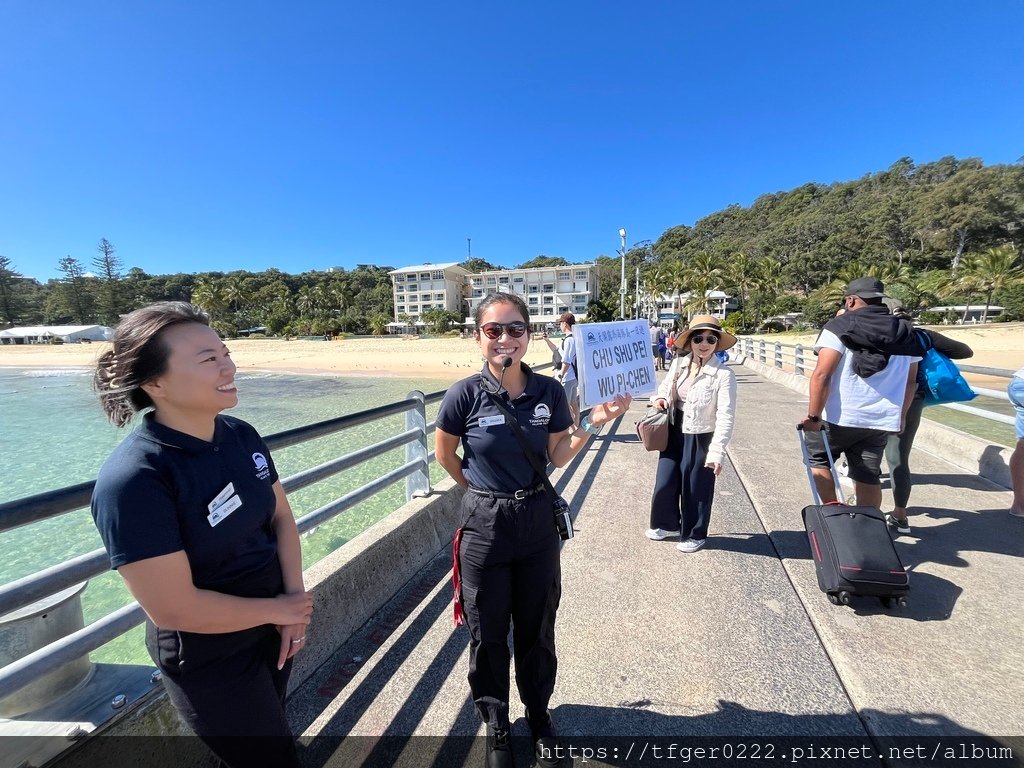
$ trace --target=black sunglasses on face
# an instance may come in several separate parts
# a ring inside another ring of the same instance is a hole
[[[494,322],[484,324],[480,329],[483,334],[489,339],[494,340],[500,338],[503,332],[513,338],[519,338],[523,336],[527,329],[527,323],[520,321],[514,321],[506,324]]]
[[[691,341],[694,343],[699,344],[705,343],[706,340],[707,343],[716,344],[718,341],[718,337],[712,334],[708,334],[707,336],[701,335],[696,335],[691,337]]]

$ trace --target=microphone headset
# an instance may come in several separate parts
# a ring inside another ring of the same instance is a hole
[[[496,388],[492,391],[488,388],[486,378],[482,376],[481,383],[481,388],[485,391],[491,394],[497,394],[501,392],[505,372],[513,365],[513,359],[509,356],[504,356],[502,359],[502,370]]]

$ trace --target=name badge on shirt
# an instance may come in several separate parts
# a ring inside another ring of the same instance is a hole
[[[208,517],[208,521],[213,528],[222,521],[234,511],[242,505],[239,495],[234,495],[223,504],[212,511]]]
[[[495,415],[497,416],[481,417],[479,420],[479,426],[486,427],[505,424],[505,415]]]
[[[208,511],[212,513],[217,508],[224,504],[235,492],[232,482],[229,482],[227,486],[208,504]]]

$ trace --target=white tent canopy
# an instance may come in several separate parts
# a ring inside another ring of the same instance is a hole
[[[14,327],[0,331],[0,343],[9,344],[25,344],[47,342],[59,337],[64,343],[75,343],[83,341],[102,341],[109,340],[113,334],[113,330],[109,327],[98,325],[86,325],[84,326],[38,326]]]

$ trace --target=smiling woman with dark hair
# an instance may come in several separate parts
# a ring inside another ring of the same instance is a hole
[[[298,758],[283,706],[292,657],[304,648],[313,598],[304,590],[299,539],[295,521],[266,445],[251,425],[220,413],[238,403],[234,362],[203,312],[187,303],[167,302],[134,311],[118,324],[111,350],[100,358],[94,381],[110,421],[124,427],[136,412],[150,408],[139,427],[118,446],[102,467],[92,496],[91,509],[111,562],[147,615],[146,647],[162,674],[164,688],[184,720],[227,766],[234,768],[298,766]]]
[[[436,419],[436,458],[452,478],[465,489],[453,551],[457,625],[464,617],[470,631],[469,685],[478,713],[487,726],[487,765],[491,768],[513,766],[509,737],[510,661],[507,635],[512,624],[517,684],[535,743],[537,765],[560,766],[548,705],[554,687],[557,664],[554,639],[555,617],[560,598],[560,539],[545,481],[533,466],[544,467],[549,462],[564,467],[605,423],[622,415],[629,406],[629,396],[594,407],[579,427],[573,425],[563,388],[553,378],[537,375],[522,362],[529,344],[529,312],[523,300],[514,294],[498,293],[487,296],[477,309],[475,335],[485,362],[481,372],[453,385],[446,394]],[[524,449],[505,413],[513,415],[528,449]]]

